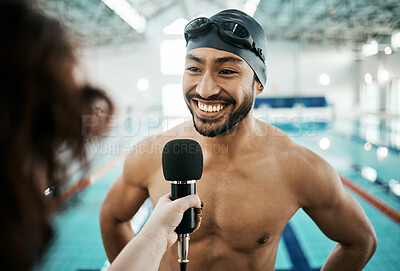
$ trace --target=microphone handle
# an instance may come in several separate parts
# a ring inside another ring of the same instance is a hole
[[[174,200],[192,194],[196,194],[196,181],[187,181],[189,182],[182,181],[177,182],[171,182],[171,199]],[[185,211],[181,222],[175,230],[175,232],[179,234],[183,234],[192,233],[196,226],[196,217],[195,208],[190,208]]]

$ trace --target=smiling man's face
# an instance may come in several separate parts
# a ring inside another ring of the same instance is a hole
[[[210,48],[198,48],[190,51],[186,54],[185,69],[183,77],[183,84],[184,98],[193,117],[194,126],[199,133],[205,136],[214,137],[227,131],[245,118],[251,110],[253,105],[256,90],[260,83],[255,80],[254,72],[246,62],[238,56],[229,52]]]

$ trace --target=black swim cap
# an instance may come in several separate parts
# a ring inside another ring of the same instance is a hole
[[[204,34],[204,35],[192,37],[187,40],[187,51],[198,48],[204,47],[217,49],[230,52],[240,57],[246,61],[252,69],[263,86],[265,86],[267,80],[266,71],[266,65],[258,55],[254,51],[249,48],[240,48],[224,41],[218,34],[217,26],[213,25],[210,31]],[[219,22],[232,21],[245,27],[248,31],[255,42],[258,48],[262,49],[264,55],[266,51],[266,36],[264,31],[262,28],[254,18],[239,10],[233,9],[227,9],[229,10],[224,10],[216,14],[209,18],[210,20]]]

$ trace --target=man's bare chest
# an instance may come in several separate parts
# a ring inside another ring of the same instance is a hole
[[[269,174],[265,174],[266,170],[254,168],[246,170],[229,167],[205,167],[202,178],[197,183],[197,192],[204,205],[202,224],[200,228],[191,238],[193,243],[209,238],[216,238],[226,243],[234,249],[247,251],[268,243],[272,237],[280,235],[286,224],[298,208],[297,203],[281,174],[272,170]],[[154,205],[159,197],[169,192],[170,188],[168,182],[164,181],[161,170],[155,173],[149,187],[149,193]]]

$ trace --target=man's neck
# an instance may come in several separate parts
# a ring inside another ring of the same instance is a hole
[[[209,137],[203,137],[202,142],[206,145],[207,149],[211,150],[216,149],[216,145],[220,145],[224,150],[228,150],[228,152],[221,152],[217,154],[233,155],[240,152],[248,150],[256,144],[254,139],[257,137],[258,133],[257,134],[258,124],[256,119],[250,112],[248,116],[243,120],[237,124],[228,131],[213,138]]]

